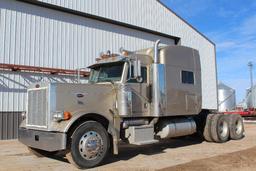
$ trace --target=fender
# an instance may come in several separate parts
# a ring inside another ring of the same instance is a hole
[[[80,111],[78,112],[72,113],[72,117],[71,120],[67,121],[68,123],[67,122],[64,128],[63,127],[63,132],[67,133],[71,126],[79,119],[87,115],[94,115],[92,114],[98,115],[106,119],[107,121],[108,119],[109,125],[112,121],[113,116],[110,116],[110,113],[108,117],[105,117],[107,116],[99,113],[91,112],[87,113],[89,112],[84,112]]]
[[[71,127],[78,119],[87,116],[85,115],[89,115],[92,116],[93,114],[101,116],[107,120],[108,120],[108,125],[107,132],[112,135],[113,149],[113,153],[117,155],[118,153],[118,144],[120,132],[120,119],[119,117],[115,117],[115,114],[111,112],[106,115],[101,114],[97,113],[89,113],[81,112],[82,111],[74,113],[72,119],[68,121],[65,125],[63,132],[67,133]],[[109,117],[106,117],[107,116]]]

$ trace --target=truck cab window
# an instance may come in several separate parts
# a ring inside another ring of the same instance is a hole
[[[103,64],[98,66],[94,68],[91,68],[91,71],[89,81],[90,82],[96,83],[101,82],[107,82],[116,81],[120,81],[122,76],[124,64],[123,62],[119,62],[117,63],[107,64]]]
[[[194,84],[194,73],[190,71],[182,71],[181,78],[182,76],[182,83],[185,84]]]
[[[143,83],[147,83],[147,67],[141,67],[141,74],[143,81]],[[129,81],[129,75],[130,69],[128,72],[128,76],[127,77],[128,83],[138,83],[136,79],[130,79]],[[134,75],[133,70],[134,72],[133,65],[132,67],[132,71],[131,75],[133,76]]]

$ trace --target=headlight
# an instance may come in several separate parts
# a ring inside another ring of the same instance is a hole
[[[53,113],[53,120],[57,122],[59,122],[65,120],[69,120],[71,117],[71,113],[66,111],[64,112],[60,111],[56,111],[58,112]]]
[[[22,120],[25,120],[26,118],[26,112],[24,112],[26,111],[22,112],[21,116]]]

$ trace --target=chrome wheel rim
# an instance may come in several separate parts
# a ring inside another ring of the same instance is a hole
[[[243,129],[243,124],[241,120],[237,120],[235,126],[236,130],[235,128],[235,132],[238,136],[239,135],[242,133]]]
[[[226,121],[222,121],[220,124],[220,136],[222,137],[226,137],[228,133],[228,123]]]
[[[102,155],[103,151],[103,142],[102,138],[97,132],[93,131],[88,131],[90,132],[86,132],[81,138],[79,142],[79,150],[80,154],[84,159],[89,160],[93,160]]]

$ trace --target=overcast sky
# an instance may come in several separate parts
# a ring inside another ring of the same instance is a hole
[[[239,102],[245,97],[245,90],[250,86],[249,77],[249,73],[247,63],[251,60],[254,64],[254,81],[256,84],[256,0],[233,0],[235,1],[227,0],[160,0],[179,15],[212,40],[216,44],[217,48],[218,79],[236,90],[237,98],[237,102]]]

